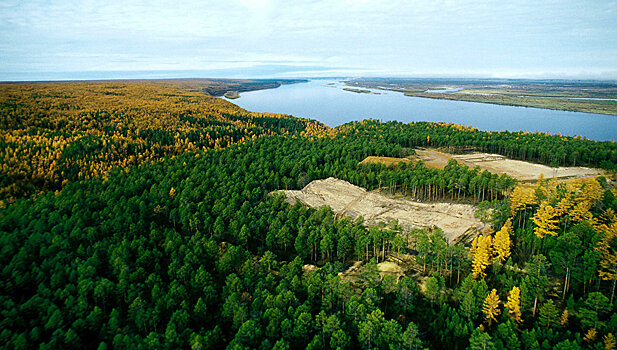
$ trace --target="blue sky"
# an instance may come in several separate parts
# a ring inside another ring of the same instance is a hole
[[[617,79],[617,0],[539,1],[464,1],[434,0],[426,1],[296,0],[292,1],[262,0],[172,1],[61,0],[29,1],[0,0],[0,80],[19,80],[87,78],[216,76],[221,77],[279,77],[344,75],[353,76],[486,77]]]

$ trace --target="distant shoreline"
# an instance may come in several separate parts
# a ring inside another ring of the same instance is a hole
[[[529,100],[522,98],[503,98],[502,100],[496,99],[493,100],[485,99],[486,95],[457,94],[447,93],[426,93],[404,92],[404,96],[443,100],[490,104],[507,106],[535,108],[566,111],[608,115],[612,115],[617,116],[617,102],[609,100],[606,102],[614,102],[614,110],[606,110],[595,108],[592,106],[585,105],[585,102],[581,102],[569,104],[567,102],[563,104],[558,104],[559,101],[551,103],[547,99],[556,99],[553,97],[540,97]],[[606,103],[603,100],[598,103]],[[591,100],[581,100],[584,101],[593,101]]]
[[[608,115],[617,115],[617,83],[585,81],[586,82],[574,81],[516,80],[494,80],[472,79],[465,80],[423,79],[367,78],[360,78],[345,82],[351,88],[377,89],[401,92],[406,96],[424,98],[499,105],[579,112]],[[444,86],[455,87],[448,90]]]

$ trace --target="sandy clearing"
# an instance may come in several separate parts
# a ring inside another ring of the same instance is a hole
[[[435,203],[424,203],[416,202],[407,198],[398,198],[375,192],[369,192],[362,188],[345,181],[334,178],[330,178],[323,180],[314,180],[300,191],[290,190],[277,191],[285,195],[289,203],[294,204],[297,200],[306,205],[317,208],[324,206],[330,206],[337,215],[344,215],[352,218],[363,217],[368,224],[374,224],[378,222],[388,223],[394,220],[398,220],[400,226],[407,229],[433,227],[438,227],[442,229],[447,239],[451,242],[469,230],[482,230],[488,225],[474,217],[475,207],[467,204]]]
[[[415,149],[416,155],[417,160],[422,160],[427,168],[438,169],[442,169],[446,166],[448,162],[452,157],[450,154],[445,153],[430,149]]]
[[[359,163],[361,164],[367,164],[372,163],[383,164],[387,166],[393,166],[397,165],[401,162],[407,163],[411,162],[411,160],[406,158],[384,157],[376,156],[369,156]]]
[[[388,256],[386,260],[376,264],[382,279],[387,275],[391,275],[397,280],[404,276],[417,272],[413,268],[415,265],[415,259],[413,256],[405,254],[401,254],[400,257]],[[355,261],[347,270],[338,273],[338,276],[347,281],[356,282],[360,280],[363,272],[366,267],[366,263],[362,261]]]
[[[454,159],[463,164],[471,168],[478,166],[493,173],[498,174],[504,173],[518,180],[524,181],[537,180],[542,174],[545,179],[552,178],[560,179],[598,176],[602,174],[599,170],[585,167],[564,167],[552,168],[545,165],[538,164],[517,160],[513,160],[497,154],[479,153],[475,153],[460,155],[453,155],[430,149],[416,149],[417,157],[425,162],[428,167],[443,168],[450,159]]]

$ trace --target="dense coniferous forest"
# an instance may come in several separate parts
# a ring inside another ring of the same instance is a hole
[[[615,286],[617,279],[617,192],[610,181],[617,162],[616,144],[561,136],[515,132],[484,132],[452,124],[355,122],[331,129],[318,123],[279,115],[256,115],[222,101],[175,90],[167,95],[127,85],[118,90],[127,95],[100,95],[111,88],[99,84],[16,86],[3,91],[2,155],[25,154],[12,163],[3,160],[3,175],[22,168],[20,177],[4,178],[3,187],[26,184],[4,196],[13,196],[0,211],[0,345],[8,349],[36,348],[253,349],[327,348],[336,349],[538,349],[615,348],[617,329]],[[315,209],[287,202],[273,190],[302,188],[312,180],[333,176],[371,190],[427,201],[463,201],[477,204],[483,216],[495,229],[478,233],[470,243],[450,244],[438,228],[408,230],[393,223],[376,225],[335,215],[329,207]],[[360,163],[368,156],[405,157],[417,146],[439,147],[455,152],[479,150],[550,165],[586,165],[608,169],[607,176],[563,181],[543,180],[521,185],[511,178],[451,162],[442,170],[426,168],[421,162],[390,166]],[[379,272],[378,263],[404,254],[414,258],[414,273],[397,279]],[[31,170],[58,154],[74,163],[51,178],[55,186],[39,184],[34,175],[46,178],[49,170]],[[82,99],[90,116],[79,122],[81,108],[54,106],[68,96],[86,96],[90,88],[102,101]],[[121,140],[131,152],[115,154],[111,147],[85,148],[83,138],[95,138],[94,144]],[[340,274],[357,261],[363,266],[358,280]],[[141,154],[153,154],[139,161],[126,160]],[[65,96],[29,97],[53,92]],[[88,164],[101,165],[96,173]]]

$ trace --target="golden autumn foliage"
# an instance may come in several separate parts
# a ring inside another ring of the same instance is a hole
[[[512,220],[508,219],[501,229],[496,233],[493,242],[493,251],[495,255],[494,261],[505,262],[510,255],[511,240],[510,236],[512,232]]]
[[[615,286],[617,283],[617,223],[612,223],[603,234],[601,241],[597,244],[596,250],[600,252],[601,255],[599,276],[604,280],[612,280],[613,284],[611,296],[611,303],[612,303],[615,290]]]
[[[595,328],[591,328],[591,330],[590,328],[586,334],[585,333],[584,340],[587,342],[591,342],[595,340],[597,335],[597,332]]]
[[[566,309],[564,309],[564,310],[561,316],[560,315],[560,320],[559,322],[561,326],[565,326],[568,324],[569,314],[568,310]]]
[[[535,210],[531,220],[535,223],[534,232],[539,239],[549,235],[556,236],[567,229],[569,223],[579,223],[585,221],[589,222],[597,231],[604,231],[607,223],[612,222],[614,216],[612,210],[602,214],[600,218],[594,216],[591,209],[602,199],[604,192],[600,184],[596,178],[582,178],[567,182],[558,182],[546,181],[538,184],[536,188],[516,188],[510,200],[510,209],[513,216],[519,210],[526,209],[528,205],[534,206]],[[531,192],[533,192],[536,200],[531,200]]]
[[[534,229],[534,232],[538,238],[542,238],[546,235],[558,236],[556,231],[559,227],[558,224],[559,221],[558,216],[558,212],[549,204],[545,201],[543,201],[533,217],[532,216],[532,220],[536,226]]]
[[[0,87],[0,199],[12,202],[15,198],[44,191],[61,189],[65,180],[80,180],[107,173],[112,168],[136,165],[159,160],[182,153],[211,148],[220,148],[265,135],[280,134],[311,135],[329,128],[318,122],[278,114],[249,112],[223,99],[150,82],[119,81],[115,82],[73,82],[30,84],[5,84]]]
[[[572,195],[574,204],[572,209],[568,213],[572,220],[572,221],[576,223],[584,221],[588,221],[594,226],[597,224],[590,210],[598,201],[600,201],[604,193],[601,186],[597,180],[593,178],[583,178],[575,180],[571,185]]]
[[[612,333],[608,333],[607,335],[603,337],[604,347],[605,350],[612,350],[616,348],[617,344],[615,339]]]
[[[489,327],[490,327],[493,321],[497,322],[497,318],[495,318],[501,314],[501,312],[499,308],[500,300],[496,289],[493,289],[484,301],[482,310],[485,315],[485,318],[488,323]]]
[[[485,270],[491,262],[492,258],[492,239],[490,235],[486,234],[477,236],[472,243],[471,255],[473,259],[472,266],[473,278],[484,278],[486,275]]]
[[[514,188],[514,189],[510,197],[510,209],[512,216],[518,211],[524,209],[528,206],[534,205],[537,203],[534,192],[534,189],[529,187],[518,186]]]
[[[518,287],[514,286],[510,292],[508,296],[507,301],[505,307],[507,307],[509,311],[509,315],[512,319],[518,323],[522,323],[520,304],[520,290]]]

